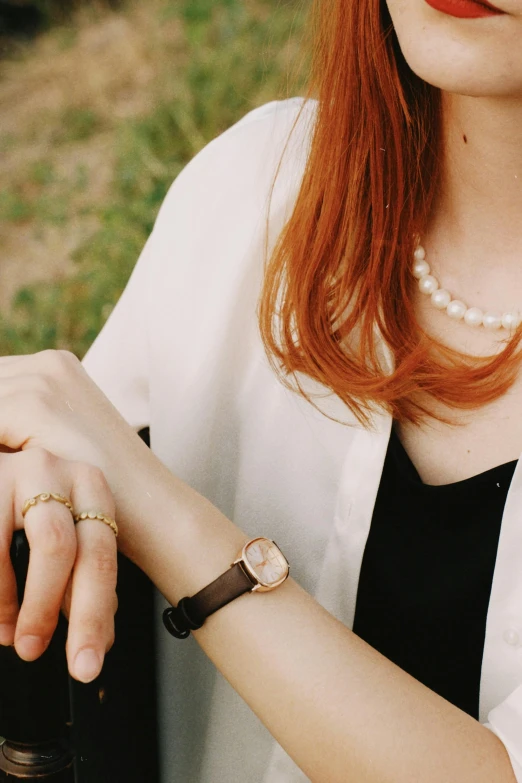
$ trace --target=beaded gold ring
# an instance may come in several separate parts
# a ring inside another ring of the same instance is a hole
[[[75,523],[88,519],[93,520],[98,520],[109,526],[114,533],[117,538],[118,534],[118,527],[116,521],[111,517],[107,515],[101,513],[93,512],[82,512],[82,513],[74,515],[74,519]]]
[[[73,506],[69,499],[57,493],[45,492],[37,495],[26,500],[23,505],[21,513],[24,518],[31,507],[34,507],[39,501],[46,502],[53,500],[65,505],[74,516]]]

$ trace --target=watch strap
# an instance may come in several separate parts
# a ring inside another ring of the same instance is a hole
[[[215,580],[193,596],[181,599],[177,606],[166,609],[163,614],[163,621],[166,628],[172,635],[178,638],[186,638],[192,631],[201,628],[206,618],[233,600],[252,590],[255,585],[242,567],[241,563],[237,563]]]

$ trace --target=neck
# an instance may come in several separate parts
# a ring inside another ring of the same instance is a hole
[[[522,306],[522,99],[475,98],[443,93],[443,164],[441,180],[426,235],[426,247],[441,277],[441,282],[463,287],[462,294],[467,295],[470,278],[481,287],[488,288],[493,271],[497,277],[491,293],[495,299],[503,299],[502,292],[506,285],[516,286],[516,299]]]

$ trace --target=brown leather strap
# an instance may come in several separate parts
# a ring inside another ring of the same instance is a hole
[[[187,601],[185,605],[191,617],[202,622],[209,616],[233,600],[245,593],[251,591],[254,585],[239,562]]]
[[[236,598],[251,590],[255,586],[239,563],[237,563],[215,580],[192,597],[182,599],[176,608],[171,607],[162,614],[165,626],[170,633],[178,638],[186,638],[192,630],[197,630],[202,626],[206,618]]]

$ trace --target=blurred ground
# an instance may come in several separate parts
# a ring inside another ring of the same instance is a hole
[[[46,35],[34,42],[22,61],[3,62],[0,66],[0,202],[3,220],[0,225],[2,260],[0,267],[0,308],[6,309],[19,286],[30,281],[56,279],[73,271],[72,258],[74,252],[97,228],[99,219],[94,208],[108,197],[115,161],[114,129],[123,119],[140,117],[154,109],[155,85],[168,60],[174,64],[177,58],[176,45],[181,39],[180,25],[174,17],[160,27],[158,15],[150,12],[155,3],[149,0],[123,14],[109,13],[93,20],[91,14],[77,15],[73,26]]]
[[[182,167],[203,145],[254,106],[299,92],[307,66],[298,74],[307,1],[240,0],[130,0],[114,11],[98,5],[80,8],[69,22],[43,33],[32,42],[16,46],[0,64],[0,354],[38,350],[44,347],[66,347],[81,355],[93,339],[123,287],[147,235],[167,188]]]

